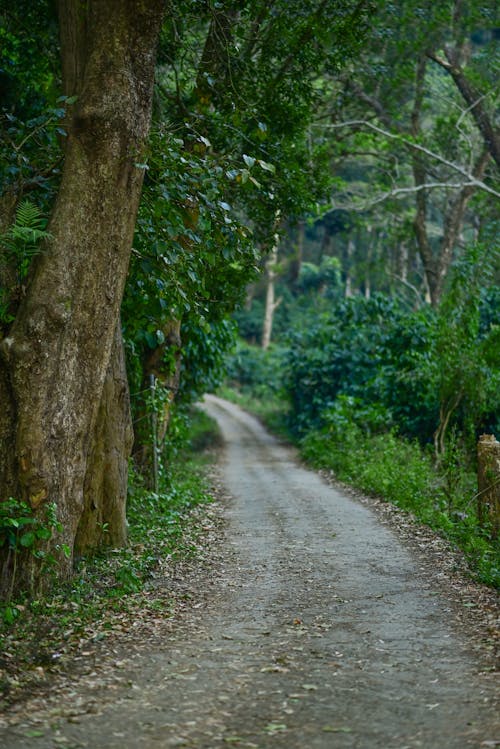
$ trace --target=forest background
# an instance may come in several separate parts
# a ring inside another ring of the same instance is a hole
[[[176,484],[174,460],[187,436],[192,404],[228,376],[232,392],[299,443],[305,458],[368,491],[395,501],[460,545],[481,580],[499,585],[498,515],[480,500],[476,480],[476,445],[479,435],[500,433],[500,276],[498,242],[500,135],[498,120],[499,21],[495,2],[351,2],[347,0],[182,2],[81,3],[0,2],[1,185],[0,190],[0,547],[5,619],[14,622],[21,609],[13,603],[24,592],[33,602],[52,579],[68,579],[82,559],[127,545],[127,491],[130,534],[152,532],[150,512],[166,526],[199,495]],[[138,568],[124,562],[114,569],[119,590],[139,585],[156,553],[150,550]]]

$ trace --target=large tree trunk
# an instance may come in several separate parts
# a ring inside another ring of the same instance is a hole
[[[128,464],[133,438],[129,392],[120,320],[116,328],[111,357],[102,393],[87,464],[84,488],[84,509],[78,525],[75,541],[75,552],[81,554],[105,545],[116,547],[125,545],[127,539],[126,520],[126,507]]]
[[[37,516],[42,517],[46,503],[55,503],[62,529],[51,542],[61,576],[70,574],[75,537],[84,506],[84,482],[87,471],[89,451],[113,343],[127,270],[144,171],[138,167],[149,130],[153,85],[155,50],[161,21],[163,0],[108,0],[89,0],[85,5],[76,0],[59,1],[64,93],[79,96],[67,124],[68,137],[61,185],[48,228],[53,237],[37,258],[32,279],[9,334],[0,342],[0,462],[2,466],[0,496],[24,498]],[[16,587],[27,585],[22,564],[17,571]],[[57,551],[65,546],[66,556]]]

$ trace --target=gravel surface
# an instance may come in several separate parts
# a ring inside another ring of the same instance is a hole
[[[138,625],[136,639],[118,648],[114,671],[100,678],[98,666],[52,698],[48,695],[29,704],[0,730],[0,745],[10,749],[63,746],[108,749],[187,747],[213,749],[227,746],[300,749],[458,749],[500,746],[500,724],[494,700],[498,697],[498,676],[491,668],[491,649],[486,640],[489,619],[474,641],[470,635],[477,621],[457,617],[457,596],[447,596],[413,543],[401,541],[381,514],[298,464],[294,451],[273,439],[258,422],[236,406],[211,396],[204,407],[219,423],[226,443],[222,480],[230,496],[224,541],[199,577],[192,577],[189,610],[176,624],[158,624],[148,642]]]

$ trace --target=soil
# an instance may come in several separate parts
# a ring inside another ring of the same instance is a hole
[[[258,422],[237,407],[211,396],[203,407],[218,420],[226,444],[222,468],[225,526],[218,532],[219,542],[207,547],[205,564],[158,582],[189,601],[175,616],[147,611],[111,649],[82,654],[77,678],[52,685],[52,692],[43,691],[9,712],[0,726],[0,745],[9,749],[65,747],[103,749],[190,747],[197,749],[215,749],[232,746],[260,749],[444,749],[500,746],[498,673],[494,669],[495,618],[499,601],[492,592],[467,580],[462,562],[428,531],[419,530],[406,516],[332,484],[326,477],[301,467],[293,450],[271,437]]]

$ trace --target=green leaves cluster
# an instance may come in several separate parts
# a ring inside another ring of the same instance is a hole
[[[18,607],[11,600],[12,595],[15,588],[17,563],[19,555],[28,555],[35,560],[40,560],[48,572],[53,567],[56,561],[54,556],[47,551],[48,545],[54,534],[61,531],[62,527],[57,518],[57,507],[53,502],[45,506],[43,516],[36,515],[26,502],[11,497],[0,502],[0,548],[10,556],[14,556],[13,572],[10,592],[0,609],[0,617],[8,624],[13,623],[18,617],[20,612]],[[69,554],[69,549],[64,547],[60,549],[64,554]]]

